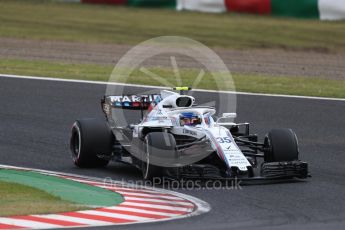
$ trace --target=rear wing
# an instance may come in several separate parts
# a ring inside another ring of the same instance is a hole
[[[103,112],[107,113],[110,108],[114,108],[132,110],[147,110],[151,104],[151,103],[155,102],[158,103],[161,99],[161,95],[159,94],[150,94],[146,95],[132,95],[110,96],[104,96],[101,101]]]

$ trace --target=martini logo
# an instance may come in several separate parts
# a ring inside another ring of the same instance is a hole
[[[153,94],[149,95],[139,95],[141,96],[135,95],[130,95],[114,96],[110,96],[110,101],[114,103],[119,102],[123,103],[124,102],[152,102],[156,100],[156,99],[161,97],[160,96],[159,94]]]

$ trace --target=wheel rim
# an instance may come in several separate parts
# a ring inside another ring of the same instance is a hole
[[[265,150],[268,151],[264,153],[264,161],[266,162],[273,161],[272,156],[272,147],[269,139],[267,135],[264,140],[264,144],[265,146],[268,150],[269,151]]]
[[[74,142],[73,140],[74,144],[73,143],[74,146],[74,154],[77,156],[78,155],[80,151],[80,147],[78,135],[75,135],[74,138]]]
[[[143,178],[146,179],[148,178],[149,168],[149,162],[150,164],[149,155],[149,147],[148,140],[149,139],[145,138],[145,156],[143,156],[142,167]]]
[[[75,161],[79,158],[81,149],[81,139],[80,130],[78,126],[76,125],[74,125],[73,130],[72,145],[73,145],[72,147],[73,157]]]
[[[296,149],[297,153],[297,159],[296,160],[300,159],[299,158],[299,143],[296,133],[294,133],[291,129],[292,134],[293,133],[296,144],[297,151]]]

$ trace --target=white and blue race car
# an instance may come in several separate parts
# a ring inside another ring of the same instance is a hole
[[[175,87],[173,91],[163,90],[159,94],[137,95],[105,96],[101,103],[107,121],[95,119],[83,119],[75,121],[72,127],[70,145],[74,162],[78,167],[104,167],[112,160],[132,165],[141,170],[144,179],[151,180],[156,177],[211,179],[227,179],[240,178],[245,180],[308,178],[308,164],[299,160],[299,151],[297,137],[291,129],[275,129],[268,132],[263,142],[258,142],[257,135],[249,133],[249,123],[233,123],[236,113],[225,113],[219,118],[215,118],[215,108],[206,106],[197,106],[194,97],[185,94],[191,88],[185,87]],[[141,118],[136,122],[122,125],[116,111],[133,110],[141,111]]]

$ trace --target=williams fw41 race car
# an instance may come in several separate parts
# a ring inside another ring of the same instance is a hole
[[[257,135],[249,133],[249,123],[233,123],[236,113],[224,113],[219,118],[215,118],[216,108],[205,106],[197,106],[195,98],[186,94],[190,87],[176,87],[172,91],[162,90],[159,94],[139,95],[104,96],[100,104],[107,120],[89,119],[76,120],[72,127],[70,141],[70,146],[74,163],[79,167],[105,167],[111,160],[132,165],[141,170],[144,180],[151,180],[156,177],[199,179],[218,179],[265,180],[299,179],[308,178],[308,164],[299,160],[299,151],[297,137],[291,129],[276,129],[269,131],[262,142],[258,142]],[[135,111],[139,114],[137,122],[125,123],[133,115]]]

